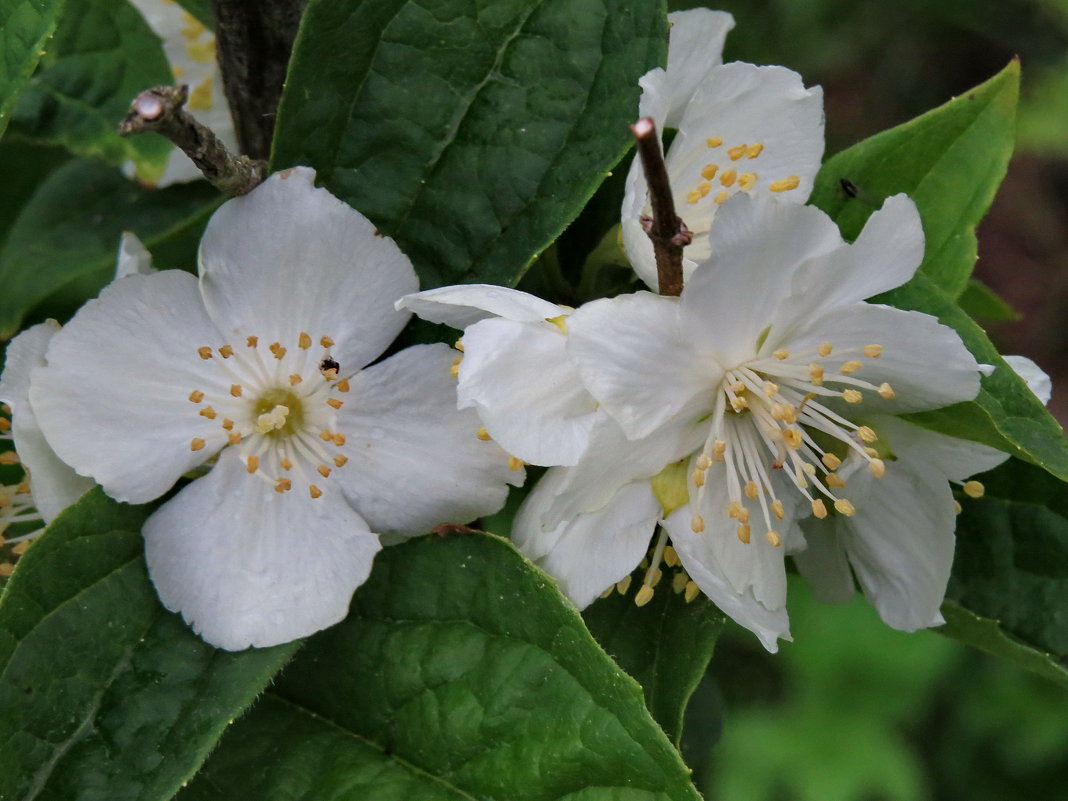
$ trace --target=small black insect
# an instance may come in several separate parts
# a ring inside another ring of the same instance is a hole
[[[859,192],[858,188],[849,178],[840,178],[840,185],[845,194],[852,198],[856,198]]]
[[[337,373],[340,369],[340,366],[338,362],[334,360],[329,356],[326,356],[321,362],[319,366],[320,371],[324,372],[328,370],[333,370]]]

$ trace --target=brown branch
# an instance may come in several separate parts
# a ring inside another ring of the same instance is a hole
[[[134,99],[127,117],[118,125],[118,133],[123,136],[146,132],[155,132],[164,136],[185,152],[212,184],[221,191],[230,195],[241,195],[250,191],[266,178],[266,163],[241,155],[232,155],[213,132],[193,118],[184,108],[188,95],[188,86],[171,87],[159,86],[142,92]]]
[[[637,151],[642,163],[648,187],[652,209],[652,217],[642,215],[641,224],[653,244],[658,276],[659,293],[666,296],[680,296],[683,286],[683,248],[691,242],[692,236],[682,220],[676,214],[672,192],[654,121],[649,116],[638,120],[631,128],[637,144]]]

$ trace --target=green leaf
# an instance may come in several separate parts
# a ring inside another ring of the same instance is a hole
[[[8,125],[13,104],[29,79],[44,51],[45,45],[54,34],[63,4],[62,0],[0,0],[0,136],[4,133]]]
[[[926,254],[919,271],[953,299],[963,293],[977,257],[976,226],[987,210],[1006,171],[1013,148],[1016,108],[1019,91],[1020,64],[1014,60],[999,74],[973,90],[909,122],[861,142],[829,159],[822,167],[810,201],[834,217],[846,239],[855,239],[871,212],[888,196],[902,192],[909,194],[920,209],[926,237]],[[848,192],[841,182],[851,182]]]
[[[48,298],[53,302],[46,312],[60,318],[91,297],[113,277],[120,235],[124,231],[134,231],[154,254],[158,267],[194,267],[195,246],[189,247],[220,200],[217,192],[202,182],[172,186],[159,190],[147,189],[123,177],[119,171],[94,160],[73,160],[53,172],[42,184],[16,220],[0,254],[0,338],[10,337],[17,331],[24,316]]]
[[[45,801],[146,801],[169,799],[192,774],[231,720],[240,712],[293,653],[294,645],[231,654],[204,644],[175,616],[162,609],[145,571],[139,527],[152,509],[122,505],[95,490],[60,516],[20,561],[0,603],[0,798]]]
[[[666,574],[651,601],[642,607],[636,607],[633,597],[616,593],[597,601],[583,612],[583,618],[595,638],[614,660],[642,686],[647,707],[675,745],[681,742],[684,716],[688,701],[704,674],[725,621],[723,614],[702,595],[689,604],[683,596],[670,590],[671,574]],[[632,583],[639,587],[644,571],[633,575]]]
[[[982,477],[987,493],[980,499],[966,499],[958,521],[956,553],[947,598],[986,621],[960,614],[950,620],[950,634],[1011,659],[1068,685],[1068,492],[1065,483],[1035,467],[1013,460]]]
[[[1020,318],[1020,314],[1013,309],[1004,299],[1000,297],[989,287],[975,278],[970,278],[964,291],[957,301],[963,311],[972,317],[993,321],[1013,321]]]
[[[214,32],[215,24],[214,16],[211,0],[177,0],[179,5],[183,8],[208,29]]]
[[[348,620],[310,639],[269,696],[228,733],[199,776],[180,797],[181,801],[308,799],[477,799],[481,801],[698,799],[681,758],[645,710],[640,689],[597,646],[574,609],[556,591],[553,582],[498,537],[477,533],[424,538],[382,550],[369,581],[357,591]]]
[[[69,159],[69,153],[63,148],[43,146],[14,139],[0,141],[0,164],[4,165],[4,190],[0,195],[0,247],[22,208],[49,174]]]
[[[304,15],[279,113],[272,163],[274,170],[302,163],[315,167],[324,186],[373,220],[383,233],[395,238],[414,263],[424,288],[467,280],[514,284],[531,261],[564,229],[631,144],[627,125],[636,118],[640,75],[666,58],[665,16],[659,0],[430,0],[417,4],[393,0],[311,0]]]
[[[151,30],[138,11],[125,0],[79,0],[66,6],[48,53],[12,111],[12,131],[36,140],[62,145],[81,156],[98,156],[116,165],[133,159],[142,178],[151,181],[161,176],[172,146],[157,134],[120,137],[115,129],[136,95],[145,88],[174,81],[159,39]]]

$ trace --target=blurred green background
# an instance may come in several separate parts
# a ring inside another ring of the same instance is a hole
[[[1068,798],[1068,691],[930,631],[909,635],[887,629],[863,600],[839,608],[817,605],[800,582],[790,588],[792,628],[796,642],[784,645],[778,657],[766,654],[749,634],[732,627],[720,642],[711,671],[695,696],[688,719],[686,756],[708,801],[1061,801]],[[826,91],[828,154],[920,114],[988,79],[1018,54],[1023,70],[1018,149],[1001,190],[979,232],[980,254],[976,275],[1021,313],[1015,321],[982,321],[1003,352],[1027,354],[1054,377],[1053,410],[1063,424],[1068,418],[1068,34],[1068,0],[962,0],[871,2],[848,0],[751,0],[715,4],[734,15],[737,25],[728,38],[725,59],[789,66]]]

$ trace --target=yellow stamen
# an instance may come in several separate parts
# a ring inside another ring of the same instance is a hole
[[[672,582],[672,590],[675,595],[683,592],[689,582],[689,575],[684,571],[679,571],[674,576]]]
[[[680,563],[677,553],[672,546],[666,546],[663,555],[664,563],[669,567],[674,567]]]
[[[803,435],[800,429],[790,428],[783,431],[784,439],[789,447],[795,450],[800,449],[803,443]]]
[[[721,205],[729,199],[730,195],[727,191],[720,191],[713,200],[717,205]]]
[[[743,157],[748,151],[748,144],[745,144],[729,148],[727,152],[729,157],[732,161],[736,161]]]
[[[691,528],[693,532],[700,533],[704,531],[705,527],[705,523],[702,516],[699,514],[695,514],[691,521]]]
[[[764,149],[764,145],[762,143],[758,143],[751,146],[748,151],[747,156],[750,160],[758,157]]]
[[[862,401],[863,397],[860,391],[852,389],[843,390],[842,399],[848,403],[859,403]]]
[[[885,463],[882,459],[874,458],[869,463],[869,470],[874,477],[881,478],[885,473]]]
[[[870,358],[879,358],[884,349],[882,345],[874,344],[869,344],[863,348],[864,355]]]
[[[885,399],[890,399],[894,398],[896,394],[889,383],[884,382],[878,389],[878,394]]]
[[[774,500],[771,505],[771,509],[776,519],[780,520],[784,520],[784,508],[782,502],[778,500]]]
[[[828,513],[825,503],[822,499],[816,499],[811,503],[812,512],[815,517],[819,519],[825,519]]]
[[[476,438],[482,441],[489,441],[493,438],[491,436],[485,427],[480,427],[476,433]]]
[[[841,460],[837,455],[827,452],[821,458],[821,460],[826,467],[830,470],[837,470],[841,465]]]
[[[740,542],[748,545],[751,541],[751,527],[747,524],[740,524],[737,529],[736,535]]]
[[[258,337],[254,336],[247,336],[246,343],[247,347],[255,348],[258,344]]]
[[[700,591],[696,583],[691,580],[686,585],[684,593],[684,598],[686,603],[691,603],[699,595]]]
[[[305,332],[301,332],[298,338],[298,345],[301,349],[306,350],[310,348],[312,344],[312,340],[310,335]]]
[[[203,346],[198,349],[198,353],[202,359],[207,360],[212,358],[212,349],[207,346]]]
[[[234,445],[239,444],[242,440],[242,436],[240,432],[233,431],[228,436],[228,440],[229,444]]]
[[[700,192],[696,190],[692,190],[686,194],[686,199],[687,203],[692,205],[697,203],[701,200],[702,196]]]
[[[343,446],[346,442],[346,435],[339,433],[335,433],[332,438],[334,444],[339,447]]]
[[[311,498],[316,499],[322,496],[322,490],[315,485],[309,485],[309,493]]]
[[[701,169],[701,176],[707,180],[712,180],[715,176],[718,170],[718,164],[708,164]]]
[[[727,444],[725,441],[716,439],[713,443],[712,455],[715,461],[720,462],[724,460],[724,456]]]
[[[194,403],[200,403],[204,397],[204,393],[200,391],[194,391],[188,396],[188,400]]]
[[[282,468],[287,471],[292,469],[293,465],[291,461],[287,458],[283,458],[279,463]]]
[[[508,460],[508,466],[510,470],[516,471],[524,467],[526,463],[523,461],[511,455]]]
[[[763,391],[766,396],[770,398],[778,394],[779,390],[779,386],[771,381],[765,381],[763,385]]]
[[[233,421],[228,418],[224,418],[223,422],[221,423],[221,427],[225,430],[229,431],[233,429],[234,425],[234,421]]]
[[[962,514],[963,508],[959,501],[954,500],[954,505],[956,515]]]
[[[222,358],[226,359],[230,358],[233,354],[233,349],[231,345],[227,344],[219,348],[218,352]]]
[[[765,536],[767,541],[774,547],[780,547],[782,543],[782,539],[778,532],[769,529]]]
[[[970,480],[963,485],[963,492],[969,497],[975,499],[981,498],[985,493],[985,487],[980,481]]]
[[[825,481],[828,486],[834,488],[842,488],[846,486],[846,482],[839,476],[835,473],[829,473],[826,477]]]
[[[198,451],[204,448],[206,444],[205,440],[201,438],[194,438],[191,440],[190,447],[191,451]]]
[[[331,472],[331,468],[324,464],[320,464],[317,468],[317,472],[325,478],[330,476]]]
[[[339,392],[346,393],[350,391],[350,384],[348,379],[341,379],[336,385],[336,387]]]
[[[705,454],[702,454],[697,457],[695,464],[696,469],[701,470],[707,470],[711,466],[712,462],[710,458]]]
[[[861,440],[867,443],[872,443],[878,439],[877,435],[873,429],[868,426],[862,426],[857,429],[857,434]]]
[[[722,186],[725,187],[730,187],[735,183],[737,176],[736,170],[732,169],[728,169],[721,174],[719,179]]]
[[[855,509],[853,505],[848,499],[840,498],[834,502],[834,506],[837,512],[846,516],[851,516],[855,514]]]
[[[850,374],[860,369],[863,365],[862,361],[852,360],[842,364],[840,371],[843,374]]]
[[[750,191],[755,184],[758,176],[754,173],[748,172],[740,175],[738,180],[739,186],[742,190],[747,192]]]
[[[820,365],[813,363],[808,367],[811,382],[816,386],[822,386],[824,379],[824,368]]]
[[[251,474],[255,473],[259,468],[259,464],[260,460],[258,456],[252,455],[247,458],[247,472]]]
[[[231,396],[236,397],[241,397],[243,390],[242,386],[238,384],[233,384],[230,388],[230,392]]]
[[[695,188],[702,198],[706,196],[710,193],[711,189],[711,184],[707,182],[700,182]]]
[[[348,457],[341,454],[338,454],[334,456],[333,460],[336,466],[340,468],[344,466],[348,462]]]
[[[326,401],[327,404],[336,410],[342,407],[343,403],[340,399],[334,398],[328,398]]]
[[[277,479],[274,490],[278,493],[283,493],[290,490],[292,487],[292,483],[290,479],[285,477]]]
[[[325,348],[331,348],[335,343],[333,339],[327,336],[322,336],[320,340],[320,345]]]
[[[652,599],[654,595],[654,591],[652,587],[648,585],[643,585],[635,595],[634,602],[637,607],[641,607],[649,603]]]
[[[715,148],[721,146],[723,142],[722,138],[718,137],[710,137],[706,139],[706,145],[710,148]]]
[[[791,190],[797,188],[800,183],[799,177],[795,175],[788,176],[788,178],[774,182],[769,185],[769,190],[773,192],[782,192]]]
[[[622,595],[626,595],[632,582],[632,575],[628,575],[615,584],[618,593]]]
[[[759,489],[755,481],[749,480],[745,486],[744,491],[746,496],[751,499],[756,499],[759,494]]]
[[[833,347],[829,341],[822,341],[817,350],[820,356],[825,357],[829,356],[833,352]]]
[[[788,358],[790,354],[788,350],[784,348],[782,348],[773,352],[773,356],[779,360],[784,360]]]
[[[706,471],[698,469],[695,469],[691,475],[692,482],[697,487],[701,487],[705,485],[706,475]]]
[[[295,386],[302,382],[302,377],[298,374],[292,374],[288,376],[289,382],[291,386]]]
[[[199,411],[199,415],[204,417],[208,419],[215,419],[217,415],[216,411],[211,406],[207,406]]]

